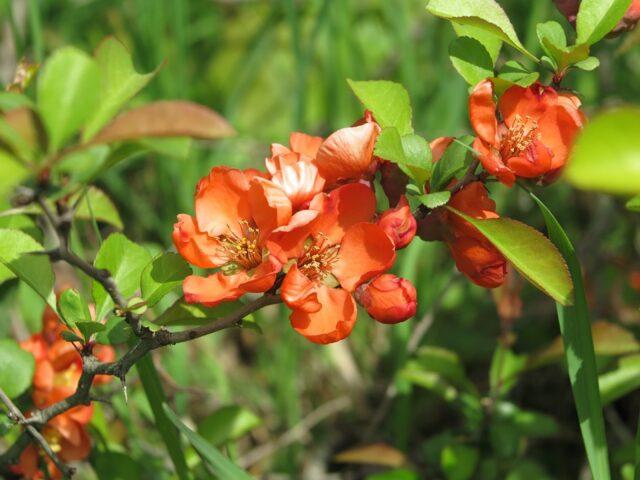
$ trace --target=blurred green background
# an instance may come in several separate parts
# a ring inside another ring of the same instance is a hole
[[[476,388],[491,400],[502,396],[488,376],[499,337],[513,341],[516,353],[532,353],[547,346],[558,334],[554,303],[517,278],[509,291],[522,291],[522,317],[499,319],[494,300],[506,296],[476,288],[458,274],[444,246],[416,241],[400,255],[396,271],[414,282],[420,295],[417,319],[394,327],[378,325],[363,315],[349,340],[330,347],[313,346],[290,330],[284,309],[258,315],[265,335],[246,332],[222,335],[156,352],[166,389],[178,410],[198,423],[222,405],[240,405],[252,413],[239,441],[226,442],[226,453],[258,472],[274,472],[270,478],[470,478],[447,471],[443,444],[471,445],[483,461],[473,463],[475,478],[578,479],[585,462],[566,372],[557,364],[523,375],[503,402],[551,416],[558,423],[551,434],[497,427],[491,419],[503,414],[482,407],[469,413],[461,396],[450,402],[427,378],[421,385],[397,374],[419,346],[439,346],[457,353]],[[235,139],[193,144],[186,158],[156,155],[124,163],[98,182],[117,204],[126,226],[125,233],[134,240],[170,248],[172,225],[178,212],[192,212],[194,184],[216,164],[261,167],[271,142],[285,143],[293,130],[322,135],[354,122],[363,112],[344,80],[387,79],[401,82],[411,94],[415,129],[428,138],[467,133],[467,86],[450,64],[447,45],[455,36],[449,24],[427,15],[424,0],[75,0],[3,0],[0,82],[8,83],[22,54],[39,61],[59,46],[71,44],[91,52],[106,35],[114,35],[129,47],[140,71],[146,72],[164,64],[160,73],[138,100],[185,98],[207,105],[225,116],[239,132]],[[560,182],[541,193],[574,240],[583,262],[594,318],[638,328],[638,298],[627,285],[627,274],[638,266],[638,216],[625,211],[622,201],[599,195],[580,193]],[[102,406],[95,427],[102,446],[91,461],[98,471],[110,467],[105,451],[128,453],[140,478],[164,478],[157,472],[168,462],[161,443],[150,423],[148,406],[133,378],[129,406],[116,394],[113,407]],[[595,51],[603,66],[595,72],[572,72],[565,85],[580,92],[587,114],[617,103],[640,103],[640,52],[637,32],[599,45]],[[616,476],[630,459],[640,396],[634,393],[606,408]],[[532,53],[540,53],[534,26],[552,18],[570,28],[549,1],[500,0],[525,44]],[[382,442],[406,454],[408,470],[393,477],[373,477],[387,468],[334,461],[335,454],[358,444]],[[542,219],[526,195],[497,186],[494,193],[499,212],[543,229]],[[32,300],[22,291],[23,308],[1,315],[12,320],[33,316],[24,305]],[[322,405],[329,406],[317,427],[308,415]],[[281,435],[302,422],[303,433],[283,442]],[[253,448],[267,444],[274,448],[260,457]],[[455,447],[452,454],[467,458],[470,452]],[[5,299],[15,293],[15,284],[2,292]]]

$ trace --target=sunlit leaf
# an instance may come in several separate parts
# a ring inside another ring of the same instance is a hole
[[[453,41],[449,48],[449,53],[452,64],[469,85],[474,86],[481,81],[494,76],[493,65],[493,61],[488,51],[478,40],[463,36]]]
[[[576,42],[578,44],[584,43],[590,45],[594,44],[610,32],[624,15],[630,5],[632,0],[582,0],[580,3],[580,8],[577,15],[576,24],[577,37]]]
[[[141,277],[141,290],[143,299],[146,301],[148,307],[152,307],[168,293],[181,285],[184,278],[192,273],[191,267],[188,264],[181,256],[175,253],[166,253],[157,257],[143,269]]]
[[[568,165],[565,171],[565,178],[575,186],[582,189],[600,191],[608,193],[635,195],[640,192],[640,137],[637,133],[640,122],[640,108],[630,107],[622,107],[600,114],[591,120],[580,135],[572,151]]]
[[[9,398],[14,398],[20,395],[26,391],[32,383],[35,367],[35,361],[32,354],[22,349],[14,340],[8,339],[0,339],[0,387]]]
[[[219,446],[229,441],[236,440],[260,425],[262,421],[259,417],[249,410],[240,406],[230,405],[218,409],[200,421],[198,423],[197,432],[205,439],[214,446]]]
[[[373,113],[375,120],[382,128],[395,127],[401,136],[413,133],[412,122],[412,112],[409,97],[405,88],[400,84],[388,81],[358,81],[348,80],[349,85],[355,94],[364,106]]]
[[[94,111],[99,96],[99,72],[95,61],[85,53],[73,47],[65,47],[58,50],[48,59],[39,75],[37,89],[38,107],[49,136],[48,150],[55,153],[79,129]]]
[[[427,6],[427,10],[434,15],[454,21],[461,24],[466,24],[481,28],[508,43],[525,55],[534,60],[537,60],[521,43],[507,15],[498,3],[494,0],[430,0]]]
[[[86,124],[83,133],[83,141],[89,140],[134,96],[149,83],[158,71],[145,74],[136,73],[129,51],[114,37],[108,37],[99,44],[94,56],[100,72],[100,94],[98,104]]]
[[[73,202],[82,196],[75,215],[77,219],[92,221],[92,219],[110,224],[119,229],[123,229],[123,224],[115,205],[107,195],[101,190],[96,187],[91,186],[86,191],[71,197],[71,201]]]
[[[180,325],[185,326],[199,325],[209,323],[234,312],[239,306],[243,305],[241,301],[225,302],[213,307],[207,307],[197,304],[190,304],[185,302],[184,298],[180,298],[170,307],[166,311],[156,318],[155,323],[165,326],[176,326]]]

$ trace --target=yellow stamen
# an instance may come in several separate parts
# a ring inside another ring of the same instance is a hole
[[[259,230],[253,227],[245,220],[240,220],[239,222],[241,233],[237,234],[233,232],[229,229],[229,233],[220,235],[218,239],[221,245],[222,255],[227,258],[228,263],[236,265],[245,270],[249,270],[259,265],[262,261],[262,251],[258,244]]]
[[[540,137],[537,121],[533,120],[528,115],[524,118],[519,115],[515,115],[514,120],[511,126],[508,130],[502,141],[502,149],[503,156],[509,157],[518,156],[528,148],[536,140]]]
[[[300,271],[306,275],[309,279],[321,281],[329,274],[333,265],[338,260],[339,245],[327,245],[327,237],[320,233],[319,238],[311,238],[311,241],[306,244],[303,255],[298,259],[298,267]]]

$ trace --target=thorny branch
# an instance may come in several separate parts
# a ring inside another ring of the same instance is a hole
[[[58,242],[58,246],[45,252],[54,261],[63,261],[77,268],[102,285],[114,302],[117,308],[122,311],[138,340],[118,361],[106,363],[100,362],[92,353],[90,343],[81,352],[83,369],[75,391],[70,397],[41,410],[36,410],[26,419],[5,394],[1,391],[0,398],[9,409],[11,416],[15,416],[25,430],[11,446],[0,457],[0,468],[5,470],[8,465],[16,462],[22,452],[32,440],[36,441],[52,459],[65,477],[71,477],[75,473],[73,469],[64,465],[55,455],[39,431],[51,419],[79,405],[89,405],[94,398],[90,393],[94,378],[98,375],[108,375],[117,377],[124,382],[126,374],[138,360],[151,351],[169,345],[190,341],[231,327],[240,326],[244,317],[266,306],[279,303],[280,297],[271,291],[214,322],[194,328],[175,332],[162,328],[154,332],[141,325],[139,316],[127,310],[127,300],[121,293],[109,271],[97,268],[71,251],[68,245],[68,236],[74,212],[61,202],[56,203],[57,214],[43,196],[25,188],[20,194],[22,205],[34,202],[39,204]]]

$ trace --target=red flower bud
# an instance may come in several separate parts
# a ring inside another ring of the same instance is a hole
[[[458,270],[463,273],[478,285],[487,288],[495,288],[499,286],[504,282],[507,271],[506,266],[506,260],[502,254],[490,243],[482,236],[478,232],[477,236],[466,236],[458,238],[454,241],[448,244]]]
[[[389,324],[393,324],[401,322],[410,318],[415,315],[417,307],[416,290],[414,286],[407,280],[391,274],[382,274],[369,283],[359,288],[357,292],[357,297],[358,301],[367,311],[372,318],[382,323]]]
[[[403,195],[395,208],[387,209],[378,220],[378,224],[392,240],[396,249],[401,249],[407,246],[412,240],[416,234],[417,226],[416,220],[412,214],[410,207],[405,196]]]

